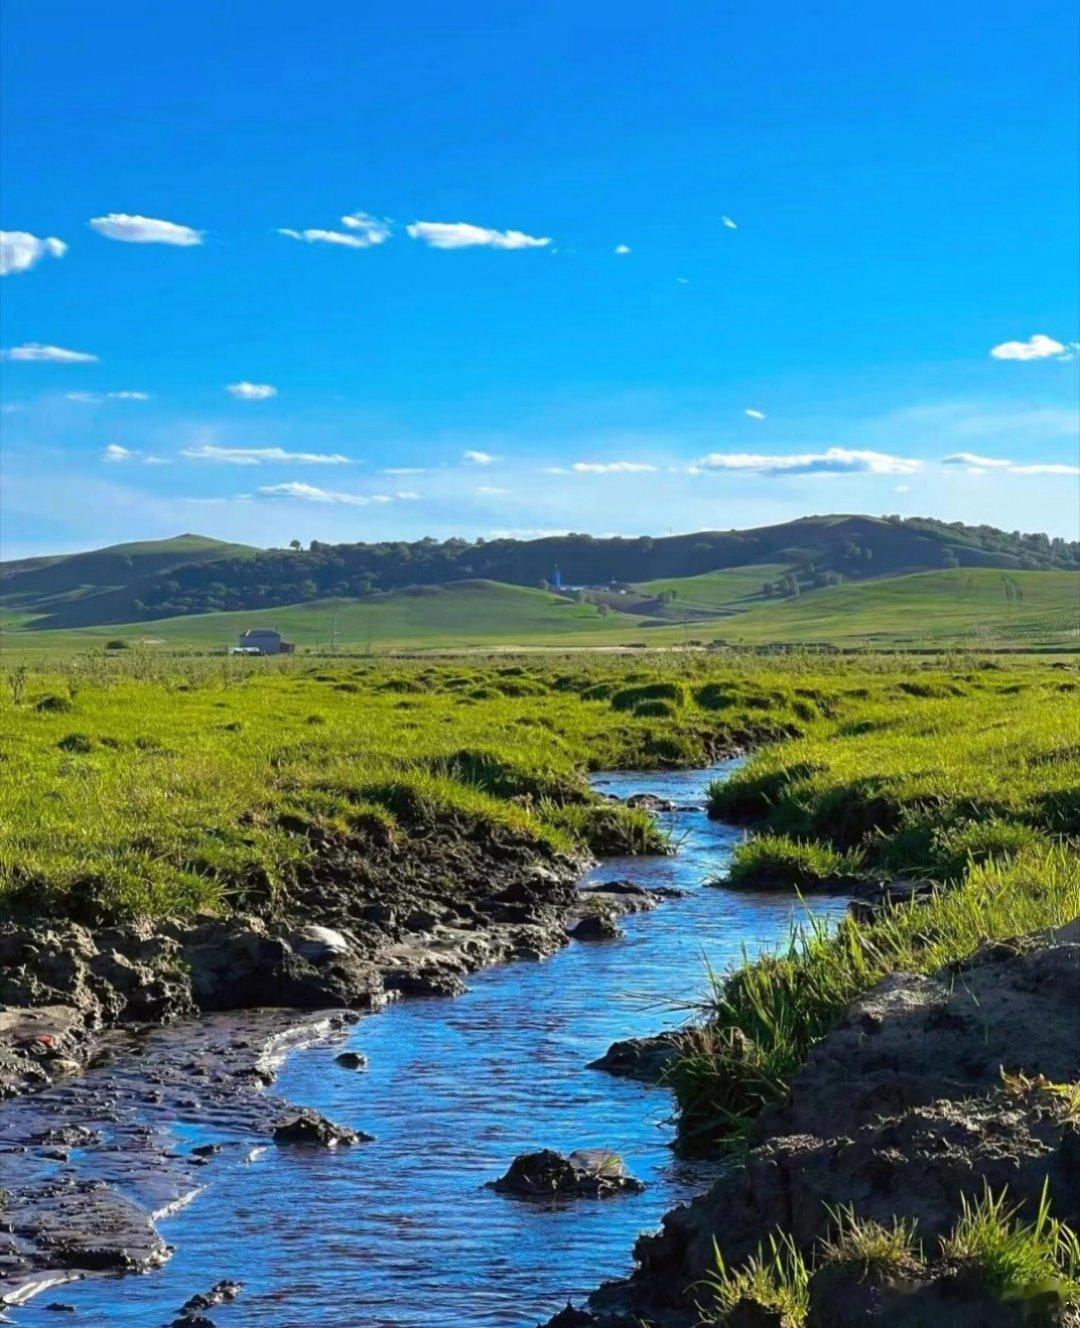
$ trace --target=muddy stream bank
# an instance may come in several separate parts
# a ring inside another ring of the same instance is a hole
[[[703,806],[710,770],[597,775],[597,789],[622,797],[651,792],[680,808],[664,815],[679,849],[671,858],[609,859],[582,879],[582,887],[628,879],[650,889],[682,892],[653,909],[623,917],[620,938],[574,942],[547,959],[485,969],[468,977],[468,992],[452,998],[404,998],[373,1017],[266,1012],[211,1015],[139,1036],[114,1032],[87,1073],[0,1106],[3,1185],[55,1206],[58,1230],[86,1226],[82,1263],[94,1275],[49,1289],[9,1312],[18,1324],[151,1325],[173,1323],[188,1298],[227,1278],[244,1284],[238,1297],[202,1311],[217,1328],[392,1328],[525,1328],[630,1268],[633,1240],[712,1179],[707,1165],[674,1158],[668,1091],[585,1067],[618,1039],[649,1035],[682,1019],[671,1003],[694,998],[703,985],[703,955],[718,967],[772,943],[787,930],[795,905],[790,896],[704,887],[702,880],[721,871],[743,831],[706,819]],[[539,1149],[614,1149],[646,1187],[638,1194],[535,1206],[485,1188],[519,1153]],[[333,1121],[375,1136],[374,1141],[332,1150],[274,1146],[268,1134],[289,1103],[315,1108]],[[93,1233],[113,1222],[130,1223],[132,1260],[150,1271],[122,1277],[95,1262]],[[366,1056],[366,1069],[345,1068],[335,1057],[350,1049]],[[815,911],[838,915],[843,899],[816,900]]]

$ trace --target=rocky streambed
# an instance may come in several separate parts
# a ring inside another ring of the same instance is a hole
[[[274,935],[258,918],[165,938],[67,933],[7,960],[5,976],[43,1014],[15,1011],[25,1041],[8,1062],[13,1088],[36,1078],[37,1090],[0,1107],[0,1156],[9,1197],[0,1218],[0,1294],[11,1294],[29,1276],[91,1274],[35,1296],[13,1312],[25,1325],[56,1321],[49,1304],[72,1305],[72,1322],[138,1324],[207,1319],[220,1325],[372,1325],[519,1325],[537,1322],[605,1277],[627,1272],[634,1238],[708,1183],[711,1168],[672,1156],[668,1093],[645,1080],[587,1069],[615,1040],[640,1037],[686,1017],[669,1004],[701,989],[703,951],[719,963],[777,939],[793,915],[791,898],[701,887],[725,862],[740,832],[704,817],[704,787],[716,771],[611,776],[597,786],[620,797],[658,793],[680,849],[672,858],[610,860],[578,880],[572,863],[530,861],[508,845],[504,869],[492,875],[490,852],[460,859],[448,889],[446,859],[413,870],[373,929],[360,923],[388,902],[361,876],[344,922],[340,904],[315,892],[293,935]],[[545,1149],[614,1152],[641,1183],[602,1201],[559,1198],[537,1205],[489,1188],[519,1154]],[[54,1037],[68,950],[92,1020],[128,964],[147,966],[127,987],[146,1019],[176,1010],[173,1024],[88,1035],[84,1015]],[[294,1102],[359,1135],[335,1149],[273,1140],[276,1126],[296,1115]],[[212,1012],[231,975],[250,1002],[288,1000],[311,1011],[184,1014],[196,1002]],[[356,1016],[396,995],[461,993],[467,975],[470,991],[454,1000],[396,1000],[375,1020]],[[243,1282],[243,1288],[198,1309],[216,1286]],[[342,935],[347,952],[314,927]],[[506,958],[545,960],[484,968]],[[821,910],[841,911],[843,900],[823,900]]]

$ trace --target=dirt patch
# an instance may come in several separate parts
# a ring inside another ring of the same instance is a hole
[[[661,1232],[637,1242],[638,1269],[628,1281],[606,1286],[591,1300],[592,1323],[612,1328],[641,1323],[685,1327],[697,1322],[693,1286],[714,1267],[714,1238],[730,1268],[753,1254],[780,1227],[808,1257],[830,1230],[829,1207],[851,1204],[858,1216],[888,1224],[895,1217],[917,1221],[919,1235],[931,1250],[959,1217],[962,1198],[1005,1187],[1029,1220],[1047,1183],[1053,1212],[1075,1229],[1080,1225],[1080,1127],[1068,1101],[1039,1083],[1075,1082],[1080,1073],[1080,921],[1056,934],[988,946],[963,963],[926,978],[896,974],[850,1008],[841,1026],[821,1042],[794,1080],[788,1100],[760,1118],[756,1143],[695,1201],[666,1215]],[[946,1304],[956,1323],[999,1322],[986,1308],[986,1292],[943,1266],[922,1274],[925,1285],[877,1297],[860,1322],[908,1324],[899,1311],[937,1312]],[[811,1324],[839,1323],[853,1292],[839,1278],[818,1280]]]

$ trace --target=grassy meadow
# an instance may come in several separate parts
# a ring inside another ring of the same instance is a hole
[[[983,940],[1055,925],[1080,913],[1080,677],[1075,662],[958,657],[937,662],[886,657],[849,659],[651,652],[647,657],[587,655],[421,661],[193,658],[129,651],[10,664],[0,677],[0,908],[95,920],[224,913],[256,896],[273,909],[313,850],[313,830],[357,844],[392,841],[422,854],[424,832],[435,824],[465,835],[504,835],[543,854],[662,849],[663,832],[646,813],[606,804],[587,788],[589,769],[701,765],[714,753],[752,747],[749,763],[712,791],[711,811],[749,826],[730,877],[742,889],[806,889],[838,879],[918,877],[941,887],[931,904],[895,910],[881,921],[795,935],[784,949],[714,980],[672,1075],[684,1140],[701,1145],[737,1133],[762,1105],[783,1095],[790,1076],[852,998],[895,969],[925,971],[972,952]]]
[[[1073,648],[1080,639],[1080,575],[1068,571],[1008,572],[984,568],[929,572],[848,583],[806,592],[796,599],[764,599],[762,585],[787,571],[785,564],[757,564],[694,576],[646,582],[637,589],[647,596],[678,592],[664,617],[619,611],[619,596],[609,597],[610,611],[545,591],[488,580],[464,580],[436,586],[419,586],[355,598],[321,599],[274,608],[210,613],[64,629],[42,628],[48,618],[11,598],[0,614],[0,650],[6,657],[64,657],[78,651],[97,651],[116,638],[157,650],[225,651],[247,627],[277,628],[303,652],[327,651],[332,646],[355,653],[440,653],[507,650],[597,650],[729,643],[739,647],[806,646],[856,650],[890,649],[1056,651]]]

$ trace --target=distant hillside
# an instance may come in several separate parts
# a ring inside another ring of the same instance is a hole
[[[428,650],[619,647],[728,644],[758,646],[800,645],[872,649],[972,648],[1075,649],[1080,642],[1080,572],[1004,572],[994,569],[956,569],[827,587],[790,599],[727,604],[713,617],[680,622],[628,612],[599,612],[597,606],[547,592],[487,581],[470,581],[378,593],[359,599],[330,599],[272,609],[181,616],[119,627],[100,626],[69,631],[0,631],[0,653],[96,651],[115,637],[150,648],[220,650],[236,643],[240,632],[256,626],[275,627],[302,650]]]
[[[1073,644],[1080,649],[1080,576],[1075,572],[1004,572],[987,569],[955,569],[862,583],[836,585],[756,608],[716,624],[720,638],[733,643],[760,644],[773,642],[890,648],[934,644],[1038,646]]]
[[[251,547],[187,533],[171,539],[120,544],[89,552],[0,563],[0,597],[7,619],[14,615],[43,618],[48,626],[75,626],[122,620],[144,587],[156,585],[161,577],[183,566],[197,567],[201,563],[224,559],[236,564],[259,553]]]
[[[706,532],[663,538],[596,538],[581,533],[529,541],[506,539],[470,542],[461,539],[334,545],[313,542],[308,550],[253,550],[192,536],[0,567],[4,607],[33,629],[55,629],[155,620],[191,614],[257,610],[332,598],[347,599],[414,586],[480,579],[538,588],[559,572],[564,583],[575,585],[617,584],[641,587],[645,596],[684,591],[666,583],[728,571],[738,575],[685,589],[705,613],[729,602],[773,595],[781,598],[841,581],[865,581],[960,566],[1032,571],[1080,568],[1080,545],[1040,534],[1023,534],[917,518],[830,515],[744,531]]]

